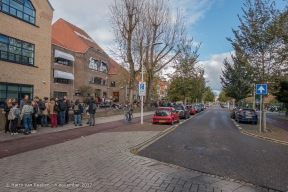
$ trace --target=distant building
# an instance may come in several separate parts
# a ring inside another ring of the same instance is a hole
[[[117,75],[120,71],[120,65],[106,54],[103,50],[85,31],[70,23],[62,19],[58,19],[52,26],[52,42],[51,86],[50,97],[61,97],[66,95],[71,99],[78,99],[82,100],[87,97],[94,96],[104,97],[107,99],[114,98],[116,102],[123,102],[125,98],[124,94],[125,90],[120,86],[121,84],[120,80]]]

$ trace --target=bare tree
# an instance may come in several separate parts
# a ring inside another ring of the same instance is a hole
[[[140,22],[140,18],[144,3],[142,0],[115,0],[110,6],[110,14],[111,22],[116,41],[117,45],[117,50],[113,52],[120,57],[124,63],[128,63],[128,69],[130,73],[129,84],[129,101],[132,101],[133,93],[134,88],[135,90],[135,81],[136,83],[135,77],[139,74],[140,68],[135,61],[135,51],[134,46],[133,39],[136,33],[136,29]]]
[[[127,68],[130,73],[130,101],[132,100],[133,90],[135,87],[135,79],[140,73],[141,67],[145,66],[147,78],[147,87],[146,102],[150,102],[152,91],[154,76],[170,64],[180,52],[182,43],[186,41],[187,33],[184,17],[181,14],[179,10],[174,18],[171,9],[169,6],[167,1],[163,0],[115,0],[111,6],[110,4],[111,21],[117,44],[117,49],[115,52],[124,62],[128,64]],[[155,45],[159,42],[163,43],[160,45]]]

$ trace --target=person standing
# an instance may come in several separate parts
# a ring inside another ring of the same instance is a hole
[[[21,112],[23,107],[29,99],[29,95],[25,94],[24,97],[20,102],[20,107],[19,105],[20,109],[20,114]],[[22,118],[20,124],[21,128],[25,129],[24,128],[23,122]]]
[[[42,112],[41,125],[43,127],[49,127],[47,123],[48,111],[48,98],[46,97],[43,98],[43,103],[45,107],[42,108]]]
[[[67,108],[65,103],[64,103],[62,99],[60,99],[57,101],[59,109],[58,116],[59,114],[59,126],[63,126],[65,123],[65,114],[66,108]]]
[[[88,110],[90,115],[89,120],[91,128],[93,126],[95,126],[95,115],[97,107],[97,104],[95,100],[94,101],[94,97],[91,97],[91,101],[90,99]]]
[[[33,129],[31,133],[36,133],[37,131],[37,126],[39,111],[40,109],[37,104],[36,101],[32,101],[31,103],[33,108],[32,119],[32,125]]]
[[[45,106],[42,101],[43,100],[40,100],[38,96],[35,96],[33,101],[34,101],[37,106],[37,115],[38,113],[36,120],[36,125],[40,127],[41,126],[42,128],[42,122],[41,124],[42,118],[42,113],[41,108],[42,110]]]
[[[9,98],[7,98],[4,104],[5,117],[6,121],[5,126],[5,133],[10,132],[11,132],[10,129],[10,120],[8,120],[8,115],[10,111],[10,110],[12,107],[11,99]]]
[[[18,120],[20,116],[19,117],[18,103],[16,102],[12,102],[12,112],[14,116],[14,118],[15,119],[11,120],[11,135],[16,135],[18,134],[17,130]]]
[[[23,107],[21,113],[21,119],[23,119],[23,123],[25,128],[25,133],[23,134],[28,135],[30,132],[31,134],[31,115],[33,112],[33,107],[31,105],[31,101],[27,100],[29,101],[26,101],[26,103]]]
[[[56,127],[58,127],[57,118],[58,108],[57,110],[58,106],[58,105],[55,104],[55,102],[54,98],[51,98],[49,103],[48,106],[48,111],[50,115],[51,123],[51,128]]]
[[[72,108],[74,112],[74,125],[77,126],[77,125],[82,126],[82,123],[81,116],[83,113],[83,108],[79,101],[79,99],[76,99],[76,100],[73,106],[72,107]]]
[[[66,100],[65,104],[66,103],[65,119],[65,124],[68,124],[69,122],[69,111],[71,107],[71,103],[68,99],[67,96],[64,96],[64,100]]]

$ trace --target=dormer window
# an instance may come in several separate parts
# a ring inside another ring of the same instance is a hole
[[[100,72],[108,73],[106,72],[108,72],[108,69],[107,64],[102,61],[100,65]]]
[[[30,23],[35,24],[35,10],[33,6],[30,1],[31,0],[0,0],[0,11],[2,11],[14,16],[22,20],[26,21]]]

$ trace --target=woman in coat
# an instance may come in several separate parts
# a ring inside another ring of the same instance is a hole
[[[8,120],[8,116],[9,112],[12,107],[12,103],[10,98],[7,98],[4,104],[5,117],[6,121],[5,126],[5,133],[10,132],[11,132],[9,127],[10,123],[10,120]]]
[[[48,108],[47,108],[50,115],[51,124],[51,128],[56,127],[58,127],[57,118],[57,106],[55,101],[54,98],[51,98],[49,103],[48,104]],[[56,108],[55,106],[56,104]]]

